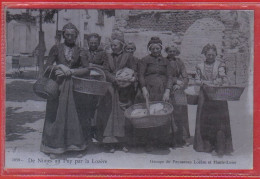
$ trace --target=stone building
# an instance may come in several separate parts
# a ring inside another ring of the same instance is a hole
[[[217,59],[225,62],[228,70],[228,75],[232,83],[237,84],[246,83],[248,79],[249,65],[252,60],[250,55],[253,51],[253,30],[253,15],[252,11],[226,11],[205,10],[201,11],[195,10],[174,10],[170,11],[148,10],[130,10],[117,14],[115,28],[125,32],[126,39],[134,41],[137,46],[136,56],[140,58],[148,54],[146,44],[152,36],[158,36],[162,39],[164,47],[169,44],[174,44],[179,47],[181,53],[179,57],[183,60],[189,73],[195,73],[195,65],[203,61],[204,57],[201,53],[203,46],[209,43],[213,43],[217,46],[218,54]]]
[[[147,43],[152,36],[157,36],[161,38],[164,46],[171,44],[175,44],[180,49],[181,53],[179,57],[184,61],[189,73],[194,75],[195,69],[195,65],[203,61],[204,57],[201,53],[202,47],[208,43],[213,43],[217,46],[218,52],[217,59],[225,62],[228,69],[228,74],[233,84],[247,83],[249,70],[249,65],[253,60],[250,55],[253,51],[253,15],[252,11],[232,11],[224,10],[221,11],[213,10],[146,10],[81,10],[64,9],[59,11],[58,15],[58,30],[61,30],[66,23],[71,22],[76,25],[80,32],[77,44],[87,49],[86,35],[95,32],[102,36],[102,45],[109,50],[109,38],[113,31],[120,31],[124,32],[126,41],[133,41],[137,47],[135,54],[139,59],[148,54]],[[38,45],[38,23],[22,24],[19,22],[11,22],[7,24],[7,54],[11,55],[24,52],[32,53],[34,45]],[[57,29],[57,20],[55,24],[43,23],[43,30],[45,34],[46,56],[55,41],[54,37]],[[56,14],[53,19],[57,19]],[[14,34],[19,34],[19,37]],[[26,46],[21,45],[26,43]],[[166,55],[164,51],[163,55]]]
[[[28,14],[28,11],[25,9],[7,9],[8,13],[16,17],[17,20],[12,20],[6,23],[6,35],[7,49],[6,54],[7,58],[6,63],[6,73],[10,74],[17,70],[18,66],[20,66],[24,69],[29,67],[34,67],[33,70],[37,69],[37,57],[33,55],[36,48],[39,42],[39,11],[33,11]],[[55,39],[56,31],[62,29],[64,25],[70,22],[74,24],[78,28],[80,32],[77,42],[81,47],[87,48],[87,43],[86,38],[88,33],[98,33],[102,35],[102,44],[109,44],[109,38],[111,35],[115,19],[114,10],[82,10],[64,9],[58,11],[58,16],[56,13],[53,18],[53,23],[42,23],[42,29],[44,33],[44,38],[46,49],[45,54],[46,58],[52,46],[56,43]],[[14,64],[14,59],[20,61],[20,64]]]
[[[77,42],[80,46],[87,48],[86,35],[90,33],[98,33],[102,35],[102,42],[108,41],[108,40],[111,35],[115,19],[114,10],[111,12],[108,10],[81,10],[66,9],[58,11],[58,25],[57,22],[57,14],[53,15],[54,23],[43,23],[42,27],[45,35],[46,55],[50,49],[55,43],[55,38],[56,30],[61,30],[64,25],[70,22],[74,24],[78,28],[80,32]],[[7,55],[14,55],[22,53],[32,53],[38,43],[39,39],[38,35],[39,27],[39,16],[37,12],[30,14],[35,17],[34,20],[26,22],[25,20],[13,20],[6,24],[7,44]],[[12,14],[25,14],[26,10],[22,9],[7,9]]]

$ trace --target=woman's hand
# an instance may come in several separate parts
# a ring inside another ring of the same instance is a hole
[[[65,74],[66,77],[71,77],[69,76],[73,75],[74,71],[74,69],[69,69]]]
[[[58,77],[60,77],[65,76],[64,72],[59,69],[55,71],[55,75]]]
[[[220,85],[218,86],[222,85],[222,79],[218,78],[217,79],[213,81],[214,86],[215,85]]]
[[[177,85],[181,86],[184,85],[184,82],[180,80],[177,80]]]
[[[168,89],[166,89],[163,95],[163,100],[164,102],[168,102],[170,98],[170,90]]]
[[[67,71],[70,71],[70,68],[62,64],[58,64],[60,65],[56,65],[58,66],[60,70],[62,70],[64,74],[68,74],[69,72]]]
[[[179,90],[181,87],[181,86],[177,84],[178,85],[174,85],[173,87],[173,91]]]
[[[128,81],[133,82],[135,81],[135,76],[134,76]]]
[[[172,89],[174,91],[181,89],[181,86],[179,85],[174,85]]]
[[[143,86],[142,91],[144,98],[147,98],[148,99],[149,97],[149,93],[146,87],[144,87]]]

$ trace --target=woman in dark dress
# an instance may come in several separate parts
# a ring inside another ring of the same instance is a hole
[[[138,62],[138,58],[134,56],[134,54],[136,50],[136,46],[134,42],[126,42],[125,46],[124,47],[124,51],[127,53],[129,53],[133,55],[135,60],[136,65]]]
[[[176,47],[172,45],[173,46],[167,46],[165,50],[168,55],[167,58],[169,61],[172,68],[176,73],[177,82],[173,87],[171,95],[171,101],[174,108],[173,115],[174,121],[176,125],[177,129],[174,133],[174,138],[175,146],[182,146],[186,144],[185,138],[186,139],[190,137],[189,127],[188,116],[188,111],[186,95],[185,96],[184,89],[187,87],[188,83],[188,75],[184,64],[182,60],[176,57],[180,54],[179,50]]]
[[[92,34],[87,35],[88,48],[87,53],[89,61],[89,65],[92,66],[100,68],[103,68],[104,61],[106,58],[106,53],[104,49],[100,46],[101,40],[101,36],[99,34],[95,33],[90,33]]]
[[[138,63],[139,59],[135,56],[134,55],[134,54],[136,50],[136,46],[134,42],[131,42],[129,41],[125,43],[124,50],[125,52],[131,54],[133,57],[135,65],[136,71],[138,71]],[[138,80],[136,80],[136,82],[134,84],[135,90],[135,94],[141,94],[140,88],[139,88],[138,84]],[[137,96],[139,95],[134,95]]]
[[[101,37],[99,34],[95,33],[90,33],[92,34],[87,35],[88,48],[87,53],[89,64],[90,67],[94,67],[96,68],[103,69],[104,60],[106,60],[106,53],[100,45],[101,41]],[[89,112],[88,116],[89,120],[91,123],[91,137],[94,138],[95,138],[96,128],[96,116],[95,116],[97,108],[99,97],[94,95],[88,95],[86,96],[88,103],[87,105],[88,107],[87,111]]]
[[[223,101],[209,100],[205,94],[205,92],[201,86],[197,111],[196,124],[195,134],[194,141],[194,149],[199,152],[213,152],[214,155],[221,155],[232,153],[233,149],[229,114],[228,105],[227,101]],[[215,45],[208,44],[203,48],[202,53],[206,56],[206,61],[202,63],[197,65],[196,69],[197,73],[196,78],[196,82],[200,84],[214,84],[219,81],[219,69],[224,67],[224,64],[216,60],[217,52]]]
[[[84,129],[85,131],[88,125],[86,121],[80,121],[84,119],[85,113],[84,106],[80,104],[81,98],[75,99],[76,97],[72,89],[73,85],[71,77],[73,75],[79,76],[89,74],[87,57],[85,51],[77,46],[75,42],[78,35],[78,30],[73,24],[69,23],[63,27],[63,35],[65,42],[61,44],[55,45],[51,48],[46,65],[48,72],[52,70],[56,72],[51,77],[58,82],[60,93],[58,98],[51,100],[47,100],[45,121],[43,131],[41,147],[42,152],[50,154],[51,157],[56,157],[56,155],[61,154],[67,151],[81,151],[86,149],[87,145],[87,140],[86,135],[83,134],[82,125],[86,125]]]
[[[107,58],[104,62],[104,69],[107,79],[107,81],[112,83],[112,86],[104,97],[100,99],[98,108],[97,113],[97,139],[102,143],[108,148],[109,152],[113,153],[118,148],[126,152],[129,150],[126,145],[128,133],[127,128],[127,121],[125,120],[124,113],[125,109],[133,104],[134,96],[134,79],[132,80],[133,82],[127,86],[121,86],[120,82],[116,79],[116,73],[120,70],[126,67],[135,71],[136,69],[133,56],[128,53],[124,53],[124,39],[123,34],[119,33],[114,33],[111,38],[112,38],[111,44],[112,54],[107,54]]]
[[[151,53],[145,57],[141,59],[138,65],[138,75],[141,88],[143,96],[143,103],[145,98],[149,98],[150,101],[169,101],[170,97],[170,90],[173,84],[172,70],[168,60],[161,55],[162,45],[162,41],[157,37],[152,37],[149,42],[147,47]],[[162,143],[162,141],[167,141],[169,136],[171,132],[171,128],[169,124],[167,125],[158,127],[143,129],[135,129],[134,132],[135,136],[139,138],[143,138],[143,139],[146,144],[146,151],[152,151],[155,144]]]

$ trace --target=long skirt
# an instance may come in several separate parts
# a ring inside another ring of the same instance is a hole
[[[188,138],[190,137],[189,124],[188,117],[188,113],[187,100],[186,95],[183,90],[176,90],[171,96],[171,102],[172,104],[174,109],[173,114],[174,124],[173,128],[175,127],[176,130],[174,130],[174,143],[177,145],[181,145],[185,144],[184,138]]]
[[[45,153],[49,153],[60,154],[70,150],[76,151],[85,150],[87,146],[87,141],[84,136],[81,123],[81,119],[84,120],[84,114],[77,115],[83,110],[76,108],[76,104],[74,100],[74,94],[72,89],[73,83],[71,79],[64,79],[60,86],[60,93],[59,98],[52,100],[47,101],[45,121],[43,130],[41,147],[41,151]]]
[[[107,93],[104,97],[100,98],[100,100],[98,103],[96,121],[97,130],[96,135],[97,133],[97,139],[102,143],[116,143],[127,142],[129,134],[130,128],[130,126],[129,121],[126,120],[124,114],[125,109],[129,107],[133,104],[134,94],[134,87],[135,86],[131,85],[128,87],[123,88],[115,87],[116,86],[111,87]]]
[[[179,105],[173,104],[174,112],[173,110],[173,115],[174,123],[176,126],[176,130],[174,130],[174,140],[175,144],[184,144],[184,139],[190,137],[189,127],[188,118],[188,109],[187,105]]]
[[[199,100],[198,104],[196,120],[196,126],[194,140],[194,149],[199,152],[212,152],[214,149],[217,153],[224,154],[232,153],[233,149],[231,131],[229,114],[228,105],[227,101],[223,101],[209,100],[205,94],[205,91],[201,88],[199,96]]]

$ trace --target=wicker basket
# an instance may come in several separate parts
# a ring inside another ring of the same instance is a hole
[[[178,89],[180,90],[175,90],[173,94],[173,98],[172,98],[174,102],[173,104],[180,105],[187,105],[187,101],[186,92],[185,94],[184,90]]]
[[[198,104],[199,96],[198,95],[194,95],[186,94],[187,98],[187,103],[190,105],[197,105]]]
[[[229,101],[235,101],[240,100],[240,96],[241,96],[243,92],[245,87],[229,86],[215,86],[203,85],[203,89],[205,92],[207,96],[210,100],[214,100]]]
[[[197,90],[194,90],[198,93],[193,95],[188,93],[184,90],[185,93],[187,98],[187,103],[190,105],[197,105],[198,103],[199,98],[199,94],[200,86],[196,86],[195,84],[194,88]]]
[[[47,73],[48,68],[47,68],[44,73],[43,77],[38,79],[34,85],[33,86],[33,90],[36,95],[42,98],[47,99],[54,99],[58,97],[59,95],[59,86],[56,81],[52,80],[50,77],[53,71],[53,67],[51,70],[49,77],[45,77],[46,71]]]
[[[111,83],[107,82],[106,81],[106,77],[104,73],[101,69],[93,67],[88,68],[91,69],[95,70],[99,72],[103,75],[103,81],[98,80],[94,79],[83,78],[74,76],[72,77],[73,81],[73,90],[80,93],[94,95],[98,95],[102,96],[105,95],[108,89],[111,85]]]
[[[163,104],[165,109],[167,109],[167,113],[163,115],[150,115],[139,117],[135,117],[131,116],[132,111],[136,109],[146,109],[146,104],[140,103],[142,104],[136,104],[131,106],[127,109],[125,111],[125,117],[130,120],[130,121],[135,128],[146,128],[157,127],[169,124],[171,120],[171,116],[173,111],[173,107],[171,104],[164,102],[159,101],[155,101],[150,103],[151,104],[161,103]]]

